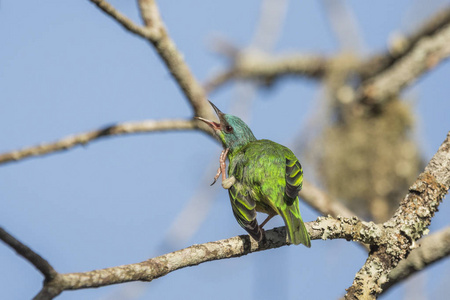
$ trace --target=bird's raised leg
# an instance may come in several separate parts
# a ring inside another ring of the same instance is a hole
[[[225,174],[226,161],[226,157],[228,153],[229,149],[227,148],[228,149],[224,149],[221,153],[219,160],[220,165],[214,178],[214,180],[212,184],[210,186],[214,185],[222,172],[223,175],[222,176],[222,179],[224,179],[226,172]]]
[[[222,187],[225,189],[229,189],[234,184],[236,180],[234,176],[232,176],[228,178],[226,178],[226,161],[227,155],[229,151],[229,147],[222,152],[220,159],[220,167],[222,175]]]
[[[222,174],[227,174],[225,173],[226,161],[226,157],[228,153],[229,149],[227,148],[228,149],[224,149],[221,153],[219,160],[220,165],[214,178],[214,180],[212,184],[210,186],[214,185],[222,172]],[[222,176],[224,180],[224,175],[222,175]]]
[[[234,184],[236,180],[234,176],[229,177],[231,178],[226,178],[226,161],[229,150],[229,148],[223,150],[220,156],[219,163],[220,161],[220,166],[215,177],[213,183],[210,185],[213,185],[217,180],[221,173],[222,175],[222,187],[225,189],[229,189]]]

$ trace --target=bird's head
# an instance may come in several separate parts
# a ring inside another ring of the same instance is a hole
[[[229,148],[231,153],[252,141],[255,141],[256,139],[249,127],[238,117],[231,115],[222,113],[211,101],[210,103],[215,111],[221,123],[217,123],[200,117],[195,117],[198,119],[206,123],[211,127],[222,142],[224,148]]]

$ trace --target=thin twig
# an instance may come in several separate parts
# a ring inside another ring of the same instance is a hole
[[[303,201],[322,214],[326,216],[329,215],[336,217],[339,215],[345,217],[351,217],[356,215],[344,205],[337,200],[332,198],[323,191],[317,187],[307,181],[303,181],[303,189],[299,192],[299,196]]]
[[[323,78],[324,74],[326,73],[329,61],[326,57],[315,55],[302,54],[288,55],[273,57],[250,51],[247,53],[238,55],[233,65],[230,69],[219,73],[204,83],[204,87],[208,92],[212,92],[229,81],[237,79],[252,80],[259,80],[264,83],[268,83],[287,76],[299,76],[307,78],[319,79]]]
[[[22,243],[3,229],[0,226],[0,239],[8,245],[37,268],[45,277],[46,281],[50,281],[54,279],[58,274],[54,269],[48,262],[48,261],[43,258],[27,246]]]
[[[42,144],[22,149],[0,154],[0,164],[4,164],[9,162],[18,161],[28,157],[40,156],[56,152],[70,149],[78,145],[85,145],[88,143],[101,138],[120,135],[142,133],[159,131],[180,130],[189,130],[198,129],[196,121],[192,120],[162,120],[158,121],[148,120],[147,121],[127,122],[109,126],[99,129],[70,136],[61,139],[55,142]]]
[[[136,24],[130,19],[118,11],[111,5],[107,1],[101,0],[89,0],[96,5],[108,15],[110,16],[122,25],[125,29],[146,39],[154,39],[155,32],[144,27],[140,26]]]
[[[183,56],[170,37],[160,17],[158,8],[154,0],[139,0],[139,5],[142,17],[146,27],[138,26],[129,19],[116,10],[113,6],[106,1],[102,0],[89,0],[100,8],[101,10],[114,19],[125,28],[131,32],[136,34],[148,40],[152,44],[167,67],[173,77],[187,98],[193,109],[196,116],[200,116],[210,118],[212,114],[203,89],[191,72],[188,66],[185,62]]]
[[[321,2],[325,12],[329,26],[335,37],[340,47],[341,51],[348,51],[356,53],[361,53],[364,48],[364,43],[359,26],[353,12],[350,8],[350,4],[348,2],[340,0],[322,0]]]
[[[191,72],[182,55],[169,35],[161,18],[156,2],[153,0],[140,0],[138,1],[142,18],[146,27],[154,31],[158,32],[158,36],[148,39],[152,44],[166,65],[172,75],[187,98],[193,109],[196,116],[201,116],[210,118],[214,115],[207,101],[205,91]]]
[[[168,227],[168,230],[162,242],[162,248],[165,249],[169,248],[176,249],[186,244],[190,239],[198,230],[209,214],[214,199],[218,192],[221,192],[222,188],[212,187],[210,185],[212,181],[212,174],[217,171],[218,163],[217,157],[213,157],[215,158],[208,164],[200,181],[200,187],[198,187],[192,197],[184,203],[184,207]]]
[[[33,296],[33,300],[49,300],[53,299],[57,296],[62,293],[63,290],[58,288],[56,288],[53,286],[44,286],[38,294],[34,297]]]
[[[159,11],[156,2],[153,0],[138,0],[139,8],[140,8],[141,16],[144,22],[144,24],[146,28],[158,31],[164,31],[165,29],[159,13]]]
[[[225,70],[227,71],[222,71],[216,74],[211,78],[204,82],[203,86],[207,94],[213,93],[211,92],[216,91],[221,87],[222,87],[227,83],[234,79],[234,70]]]

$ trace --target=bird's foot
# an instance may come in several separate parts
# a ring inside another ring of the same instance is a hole
[[[265,224],[277,214],[269,214],[267,218],[261,223],[260,228],[262,229]]]
[[[216,182],[220,175],[221,173],[222,175],[222,181],[226,180],[226,163],[227,155],[229,151],[229,148],[225,149],[221,152],[220,159],[219,158],[220,165],[216,174],[214,178],[214,180],[211,186]],[[231,185],[230,186],[231,188]]]
[[[210,186],[214,185],[219,177],[222,171],[220,167],[219,167],[217,171],[217,173],[214,178],[214,180],[211,184]]]
[[[228,178],[222,180],[222,187],[225,189],[230,189],[232,185],[236,182],[236,180],[234,176],[232,176]]]

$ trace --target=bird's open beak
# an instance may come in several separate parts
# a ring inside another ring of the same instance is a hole
[[[213,130],[220,130],[221,128],[221,124],[201,117],[196,117],[194,118],[202,121],[209,125]],[[209,100],[209,102],[215,111],[220,121],[222,121],[223,117],[224,114],[211,102]]]
[[[213,121],[211,121],[201,117],[194,117],[194,118],[204,122],[210,126],[213,130],[220,130],[220,124]]]

